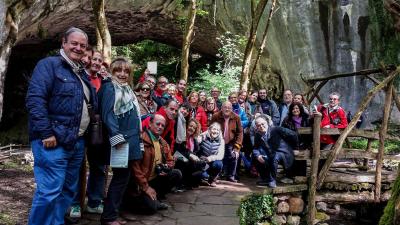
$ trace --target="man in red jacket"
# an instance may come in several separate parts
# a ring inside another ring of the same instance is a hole
[[[177,116],[179,105],[175,100],[171,99],[166,102],[166,104],[157,111],[156,114],[163,116],[166,121],[165,129],[161,135],[162,138],[169,144],[172,152],[173,148],[175,141],[175,133],[174,129],[175,123],[175,119]],[[142,127],[145,128],[149,128],[150,121],[150,117],[147,117],[142,123]]]
[[[348,124],[347,121],[346,114],[343,108],[339,106],[340,100],[340,94],[337,92],[332,92],[329,96],[329,103],[317,106],[317,111],[322,114],[321,128],[346,128]],[[337,137],[329,135],[321,135],[321,149],[330,149],[336,141]]]

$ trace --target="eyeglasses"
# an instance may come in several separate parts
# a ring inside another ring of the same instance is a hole
[[[338,98],[328,98],[333,101],[338,100]]]
[[[157,124],[155,125],[161,127],[159,126],[164,127],[165,127],[165,124],[164,124],[160,122],[156,122],[155,124]]]
[[[150,91],[150,88],[143,88],[140,90],[145,91]]]

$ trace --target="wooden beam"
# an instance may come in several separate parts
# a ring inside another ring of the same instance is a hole
[[[368,139],[367,143],[366,152],[372,152],[372,139]],[[368,169],[368,165],[369,161],[368,158],[365,158],[363,163],[363,167],[364,166],[367,171]]]
[[[311,96],[308,100],[309,104],[310,103],[312,102],[314,98],[318,96],[320,101],[322,103],[323,103],[320,99],[319,95],[318,95],[320,90],[321,90],[321,88],[329,81],[327,80],[325,81],[323,81],[319,84],[318,85],[313,92]]]
[[[348,135],[348,137],[362,137],[364,138],[378,140],[379,138],[379,132],[370,130],[356,129],[352,129]],[[340,135],[343,131],[345,129],[331,128],[321,128],[321,134],[324,135]],[[298,133],[302,135],[311,135],[312,133],[312,128],[310,127],[301,127],[303,128],[298,128]],[[390,135],[386,135],[386,139],[400,141],[400,138],[395,136]]]
[[[335,203],[370,203],[374,202],[374,196],[373,192],[366,191],[360,192],[330,192],[326,191],[324,192],[319,192],[316,197],[316,201],[328,202]],[[390,191],[386,191],[388,192],[383,193],[380,200],[383,201],[387,201],[390,197]]]
[[[280,185],[275,188],[270,188],[266,187],[266,189],[263,192],[266,194],[281,194],[286,193],[301,192],[307,190],[308,188],[307,184],[292,184],[290,185],[280,186]],[[264,188],[265,188],[265,186],[263,186]]]
[[[385,147],[384,145],[387,132],[387,130],[390,114],[391,104],[392,100],[392,96],[393,80],[388,84],[388,86],[386,89],[385,101],[384,106],[384,112],[382,125],[379,134],[380,138],[379,139],[379,146],[377,158],[376,170],[376,174],[375,179],[376,177],[375,186],[375,201],[378,202],[380,201],[381,189],[381,174],[383,162],[384,149]]]
[[[377,68],[373,69],[367,69],[354,72],[347,73],[333,74],[335,75],[317,77],[317,78],[306,79],[306,82],[313,82],[324,81],[333,79],[340,78],[355,76],[366,76],[372,74],[381,73],[383,72],[381,68]],[[386,67],[387,72],[388,71],[394,71],[396,70],[396,66],[392,65],[390,65]]]
[[[399,97],[395,88],[394,89],[393,87],[392,92],[393,99],[397,107],[398,111],[400,111],[400,97]],[[376,84],[378,84],[380,81],[377,79],[373,77],[369,76],[366,77],[368,78]],[[387,73],[385,70],[384,73]]]
[[[322,114],[318,113],[314,115],[313,134],[313,154],[311,164],[311,174],[309,182],[308,203],[308,207],[307,224],[312,225],[314,224],[315,217],[316,211],[316,205],[315,200],[316,192],[316,188],[318,173],[318,169],[320,154],[320,123],[321,125]]]
[[[400,67],[394,71],[378,85],[369,91],[362,101],[358,110],[354,115],[353,119],[351,121],[341,134],[332,149],[331,153],[320,172],[318,179],[317,188],[320,189],[326,177],[328,171],[331,165],[336,158],[340,151],[345,140],[350,132],[355,126],[364,111],[369,104],[369,103],[378,91],[382,89],[397,76],[400,70]]]
[[[371,151],[365,151],[361,149],[342,148],[342,151],[338,154],[338,158],[343,159],[376,159],[377,157],[377,149],[371,149]],[[307,160],[311,159],[309,150],[294,150],[295,159],[298,160]],[[384,154],[383,159],[397,160],[400,161],[400,154],[395,154],[397,155],[385,155]],[[321,151],[320,155],[320,159],[324,159],[328,158],[331,152],[332,151]]]

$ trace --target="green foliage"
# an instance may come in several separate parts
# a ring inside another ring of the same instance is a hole
[[[385,143],[385,153],[399,153],[400,151],[400,141],[390,140],[386,140]],[[363,138],[359,138],[361,139],[353,139],[350,141],[352,146],[352,148],[359,149],[366,149],[367,145],[367,140]],[[379,147],[379,143],[377,140],[372,142],[372,148],[378,149],[377,148]]]
[[[199,79],[195,80],[192,86],[192,89],[197,90],[209,90],[213,87],[218,87],[219,90],[221,90],[221,98],[226,97],[229,93],[238,89],[239,85],[239,77],[241,70],[241,60],[243,56],[241,49],[243,48],[242,41],[242,37],[233,34],[229,32],[227,32],[217,39],[222,47],[218,51],[217,57],[220,59],[217,62],[215,70],[210,69],[209,65],[205,68],[197,72]]]
[[[237,215],[239,216],[240,220],[240,225],[253,225],[259,222],[263,222],[272,216],[275,212],[275,206],[273,202],[273,196],[269,194],[258,194],[254,193],[249,196],[241,200],[240,206],[237,211]]]
[[[7,161],[2,164],[0,164],[0,169],[2,170],[6,169],[10,169],[21,170],[28,173],[33,173],[33,167],[30,165],[22,165],[14,161]],[[1,222],[0,224],[2,224]]]
[[[15,220],[9,215],[4,213],[0,213],[0,224],[8,225],[12,225],[17,224]]]
[[[392,190],[391,198],[389,200],[384,210],[382,217],[380,218],[379,225],[390,225],[394,224],[394,221],[393,221],[395,214],[395,208],[396,202],[398,202],[400,195],[400,176],[397,176],[397,177],[394,183]]]

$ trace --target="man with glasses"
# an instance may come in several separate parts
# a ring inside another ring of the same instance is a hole
[[[346,116],[346,113],[343,108],[339,106],[340,100],[340,94],[337,92],[332,92],[329,96],[329,103],[319,105],[313,113],[322,113],[321,128],[346,128],[348,124]],[[321,135],[321,148],[326,150],[331,148],[336,141],[337,137],[330,135]]]
[[[222,105],[222,101],[219,99],[220,93],[219,89],[217,87],[213,87],[211,90],[211,96],[214,98],[216,106],[217,106],[218,110],[221,110]]]

